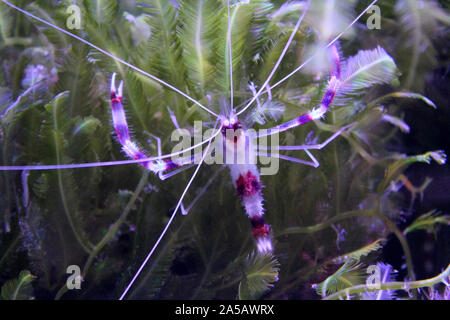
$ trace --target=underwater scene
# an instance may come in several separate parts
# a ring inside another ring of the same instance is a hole
[[[119,0],[0,1],[0,300],[450,300],[450,168],[446,160],[450,150],[450,3],[445,0]]]

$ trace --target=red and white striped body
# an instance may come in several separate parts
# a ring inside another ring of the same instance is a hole
[[[256,148],[252,143],[251,139],[246,139],[245,131],[241,129],[240,122],[232,117],[229,121],[223,122],[222,131],[224,135],[224,148],[228,154],[234,155],[233,163],[229,163],[231,159],[226,158],[227,165],[230,169],[231,178],[234,186],[252,226],[252,232],[259,253],[267,253],[272,252],[273,248],[269,225],[265,223],[263,216],[264,212],[262,190],[263,187],[260,178],[260,174],[256,162]],[[231,132],[231,135],[227,135],[226,132]]]
[[[258,169],[256,164],[236,164],[232,165],[229,165],[231,176],[238,195],[240,198],[245,209],[245,211],[251,222],[252,228],[252,234],[255,239],[257,247],[259,253],[271,252],[273,248],[272,241],[270,234],[270,226],[263,220],[264,209],[263,205],[262,186]]]
[[[263,205],[262,186],[260,175],[256,162],[257,149],[252,142],[252,138],[248,135],[237,118],[234,114],[227,118],[220,116],[222,124],[223,145],[215,145],[216,153],[224,152],[224,161],[230,169],[233,184],[251,222],[253,235],[259,253],[271,253],[273,249],[270,226],[263,220],[264,210]],[[330,73],[330,78],[320,106],[289,121],[268,129],[262,136],[283,132],[308,122],[322,118],[330,108],[341,83],[341,67],[339,55],[339,50],[333,44],[330,49],[330,58],[333,67]],[[122,103],[122,81],[116,93],[114,73],[111,82],[111,96],[112,118],[117,137],[125,153],[132,159],[147,159],[146,155],[131,139]],[[167,159],[162,159],[154,161],[145,161],[140,164],[152,172],[160,174],[160,178],[164,179],[164,172],[173,171],[165,176],[168,177],[180,171],[183,166],[193,163],[195,157],[189,157],[175,162]],[[172,170],[180,167],[180,170]]]

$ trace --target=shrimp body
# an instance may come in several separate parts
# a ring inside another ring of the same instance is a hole
[[[273,248],[272,241],[270,233],[271,229],[269,225],[265,223],[263,216],[264,212],[262,190],[263,186],[261,182],[260,175],[256,162],[256,148],[246,131],[242,129],[240,122],[235,116],[231,116],[230,119],[222,120],[223,145],[222,149],[226,151],[225,159],[230,171],[233,184],[240,199],[247,215],[250,220],[252,228],[252,234],[256,242],[256,246],[259,253],[263,254],[272,252]],[[233,158],[229,159],[231,154]]]

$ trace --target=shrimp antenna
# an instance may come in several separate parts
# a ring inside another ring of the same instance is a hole
[[[337,41],[341,38],[343,34],[349,30],[378,0],[375,0],[370,4],[340,33],[323,48],[326,49],[333,45]],[[266,81],[255,96],[253,98],[238,114],[238,115],[245,111],[258,97],[266,87],[276,69],[281,61],[282,57],[284,56],[285,50],[281,53],[279,60]],[[318,51],[311,56],[297,68],[282,79],[273,85],[269,88],[272,89],[276,87],[288,79],[301,69],[318,55],[320,51]],[[264,93],[268,93],[270,89],[266,89]],[[287,47],[289,43],[288,40]]]
[[[378,0],[374,0],[373,2],[366,7],[366,9],[361,12],[346,28],[324,47],[324,49],[326,49],[333,45],[335,42],[339,40],[342,35],[346,32],[364,15]],[[293,71],[285,77],[273,85],[272,88],[276,87],[289,78],[301,69],[314,58],[318,55],[319,52],[316,52],[315,54],[310,57],[303,63]]]
[[[266,80],[257,93],[242,110],[237,113],[237,117],[238,116],[242,113],[257,99],[269,82],[277,70],[283,59],[289,47],[292,42],[294,37],[298,30],[308,10],[310,1],[308,1],[304,9],[302,14],[298,20],[284,48],[271,72]]]
[[[126,295],[140,274],[150,258],[153,254],[156,249],[169,228],[177,213],[188,190],[197,174],[207,155],[211,144],[211,140],[210,140],[206,149],[198,165],[197,166],[195,171],[191,177],[182,194],[170,218],[165,227],[145,259],[120,297],[119,300],[123,300]],[[217,119],[214,127],[214,131],[217,128]]]
[[[234,112],[233,101],[234,100],[233,95],[234,95],[233,88],[233,78],[232,53],[231,32],[232,30],[230,12],[230,2],[231,1],[227,0],[228,20],[227,42],[229,56],[229,60],[230,86],[230,107],[231,112]]]
[[[113,59],[138,72],[148,77],[174,91],[186,98],[204,110],[213,115],[217,118],[219,115],[214,112],[206,107],[202,105],[202,104],[174,86],[143,70],[110,53],[103,49],[80,37],[60,27],[49,22],[34,15],[29,12],[18,7],[5,0],[0,0],[5,4],[32,18],[37,20],[71,37],[76,39],[85,44],[95,49]]]
[[[221,131],[219,128],[211,137],[204,140],[192,146],[182,150],[169,154],[164,155],[133,160],[126,160],[110,161],[100,162],[84,163],[72,164],[50,165],[40,165],[6,166],[0,166],[0,171],[19,171],[26,170],[30,171],[35,170],[49,170],[72,169],[85,168],[110,166],[121,165],[134,164],[160,160],[173,157],[181,154],[185,152],[196,148],[200,146],[213,140]]]

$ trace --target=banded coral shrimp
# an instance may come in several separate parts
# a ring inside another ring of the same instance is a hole
[[[72,91],[56,95],[47,105],[21,110],[20,120],[33,122],[33,117],[40,119],[43,124],[36,127],[37,138],[36,146],[44,146],[44,151],[33,150],[33,145],[20,155],[11,153],[22,162],[25,158],[28,163],[44,163],[42,166],[2,167],[3,170],[23,170],[20,188],[29,200],[17,206],[31,213],[20,221],[23,232],[29,231],[30,251],[36,251],[36,234],[43,223],[29,220],[35,219],[38,201],[46,202],[49,193],[59,194],[58,204],[49,207],[50,221],[62,224],[48,239],[60,239],[62,254],[59,256],[51,251],[47,259],[55,255],[59,269],[72,264],[82,265],[87,253],[87,262],[84,264],[83,277],[88,286],[88,270],[95,265],[98,271],[107,266],[107,274],[115,276],[122,271],[124,261],[114,253],[97,256],[106,244],[115,239],[117,246],[108,248],[119,250],[121,242],[135,242],[126,248],[132,257],[124,260],[138,265],[129,268],[117,282],[113,290],[134,288],[128,297],[205,297],[232,289],[234,293],[240,281],[240,292],[244,297],[248,273],[258,273],[258,267],[268,271],[269,277],[262,277],[257,290],[259,295],[278,278],[277,264],[271,253],[273,243],[269,232],[269,223],[281,232],[287,231],[286,225],[308,225],[326,218],[331,212],[340,213],[343,209],[338,196],[333,206],[329,207],[329,201],[319,200],[333,191],[339,194],[339,178],[329,172],[331,166],[322,165],[325,168],[320,179],[297,169],[286,175],[291,179],[303,176],[302,183],[319,183],[324,177],[336,177],[332,184],[313,190],[298,189],[298,182],[281,183],[269,187],[268,181],[260,182],[257,170],[232,171],[232,180],[225,177],[218,182],[214,178],[225,175],[217,171],[211,177],[204,177],[190,202],[184,199],[203,161],[194,166],[194,175],[190,178],[180,171],[162,184],[153,180],[147,184],[148,174],[141,171],[133,173],[142,176],[135,191],[120,191],[133,189],[133,183],[122,179],[127,176],[121,170],[129,169],[109,168],[101,171],[100,166],[140,163],[151,171],[163,174],[166,169],[179,170],[180,164],[167,160],[170,156],[148,158],[132,140],[144,145],[145,140],[150,140],[150,154],[155,155],[167,147],[169,139],[167,134],[173,128],[191,127],[195,118],[216,124],[213,136],[218,136],[223,130],[240,128],[243,122],[255,122],[257,119],[273,130],[272,133],[282,132],[313,120],[323,134],[314,139],[308,145],[298,145],[301,138],[306,138],[306,130],[299,131],[299,136],[290,135],[291,143],[286,140],[280,151],[305,150],[311,161],[296,158],[297,153],[291,152],[290,155],[272,154],[273,157],[318,166],[318,161],[308,149],[321,149],[336,138],[344,136],[351,141],[351,133],[358,127],[346,118],[355,112],[348,108],[345,115],[330,113],[334,120],[331,123],[320,121],[331,104],[338,89],[349,93],[366,88],[370,84],[389,83],[395,77],[395,63],[383,49],[369,49],[348,60],[339,57],[339,51],[333,44],[377,1],[374,1],[325,46],[331,50],[331,75],[325,85],[316,80],[313,86],[303,85],[305,91],[295,91],[296,86],[289,79],[313,59],[309,58],[296,68],[299,53],[292,49],[291,43],[306,41],[300,29],[302,17],[307,14],[307,3],[296,3],[290,7],[281,7],[277,11],[266,1],[255,1],[254,3],[234,3],[233,6],[221,4],[218,10],[211,1],[200,1],[196,6],[185,8],[184,16],[180,13],[180,22],[176,18],[179,10],[165,1],[154,2],[162,6],[143,7],[149,11],[150,17],[170,26],[163,26],[173,32],[178,31],[178,35],[155,32],[159,29],[148,21],[154,30],[148,30],[139,16],[123,15],[122,22],[130,22],[128,32],[110,29],[110,35],[116,37],[124,49],[110,41],[100,41],[103,35],[93,27],[97,22],[88,20],[95,16],[106,20],[95,26],[104,31],[110,19],[86,4],[86,30],[84,36],[92,37],[94,41],[88,43],[94,50],[76,47],[81,44],[71,44],[71,54],[80,55],[84,61],[80,62],[81,71],[86,72],[85,68],[93,68],[94,72],[83,78],[90,78],[104,85],[101,93],[77,89],[81,81],[73,81]],[[276,212],[276,217],[270,217],[270,223],[263,222],[261,208],[256,215],[249,214],[260,255],[248,256],[250,245],[248,224],[235,221],[234,211],[243,216],[240,202],[237,203],[232,184],[245,204],[246,197],[257,197],[257,204],[262,204],[262,192],[276,203],[276,193],[291,189],[291,194],[303,193],[302,209],[320,213],[308,218],[297,215],[295,223],[286,224],[288,213],[292,213],[298,204],[291,205],[282,202],[272,208],[266,197],[267,215]],[[196,69],[187,61],[210,51],[195,46],[195,42],[221,35],[217,45],[219,53],[210,53],[217,63],[215,66],[202,65]],[[273,44],[265,48],[260,37],[254,41],[255,46],[245,46],[250,33],[259,35],[261,26],[270,22],[265,15],[272,12],[271,19],[282,19]],[[216,215],[204,216],[202,221],[191,212],[172,234],[165,234],[179,210],[186,212],[200,205],[205,211],[213,211]],[[352,74],[375,61],[386,64],[378,73],[376,68],[372,75],[374,78],[353,81]],[[99,162],[106,154],[124,157],[116,148],[121,145],[126,154],[136,160]],[[97,105],[86,104],[93,109],[88,113],[73,109],[84,96],[81,93],[87,94],[87,100],[100,102]],[[281,71],[277,68],[283,63],[293,67],[286,76],[271,86],[270,81]],[[182,42],[183,55],[186,59],[185,67],[172,58],[179,56],[180,48],[168,40],[178,39],[174,43]],[[104,104],[110,87],[113,125],[102,125],[112,116]],[[126,118],[137,131],[132,139],[122,109],[135,111]],[[314,250],[316,257],[304,257],[303,262],[308,264],[324,255],[322,247]],[[112,219],[107,211],[113,208],[122,214],[108,230]],[[58,281],[53,281],[47,273],[49,287],[61,285],[65,273],[60,271]],[[210,190],[207,190],[214,184],[219,200],[204,199]],[[208,27],[188,22],[191,16],[204,18],[205,24],[209,21]],[[72,168],[93,167],[88,173],[63,173]],[[367,121],[381,118],[379,111],[373,110],[364,115]],[[119,63],[114,67],[101,60],[105,58],[94,51],[99,51]],[[216,110],[222,96],[228,97],[224,113]],[[286,22],[279,16],[296,13],[295,24]],[[126,47],[143,37],[142,47],[135,50]],[[109,146],[111,128],[114,128],[118,137],[113,146]],[[156,57],[142,59],[143,49],[153,50]],[[286,254],[287,265],[294,265],[299,256]],[[257,76],[248,70],[256,66],[268,69]],[[145,66],[163,76],[155,76],[138,68],[135,65]],[[69,151],[71,145],[80,144],[81,156]],[[363,148],[352,155],[372,159]],[[55,212],[59,210],[66,215],[67,223],[60,222]],[[314,239],[302,239],[300,247],[316,244]],[[125,286],[132,277],[141,282],[136,287]],[[247,23],[244,37],[235,30],[238,26]],[[188,88],[189,95],[169,84],[169,82]],[[272,55],[272,62],[264,64],[259,51],[266,52],[266,62]],[[117,56],[132,56],[133,64],[117,58]],[[116,87],[115,71],[125,84]],[[284,245],[296,247],[296,242],[288,241],[284,244],[281,238],[281,252]],[[217,73],[219,93],[211,85]],[[261,85],[247,89],[247,79]],[[55,173],[34,173],[35,168],[39,172],[45,169],[54,169]],[[95,71],[106,69],[110,76],[99,75]],[[282,124],[269,127],[266,123],[274,123],[280,117]],[[124,71],[122,63],[138,73]],[[335,144],[333,154],[338,159],[344,156],[338,154]],[[179,187],[180,180],[188,181],[187,187]],[[73,34],[63,29],[57,31],[73,37]],[[102,47],[92,45],[92,42],[108,44]],[[151,266],[141,275],[148,260]],[[282,100],[284,107],[291,110],[280,112]],[[74,184],[76,193],[66,190]],[[129,214],[132,210],[136,216],[130,221]],[[93,142],[85,147],[82,141]],[[124,55],[110,53],[126,51]],[[122,106],[122,91],[126,104]],[[91,160],[94,164],[79,164]],[[262,92],[273,99],[263,98]],[[331,231],[333,243],[335,242],[334,231]],[[311,100],[307,105],[298,102]],[[356,150],[359,142],[352,142]],[[75,38],[87,44],[84,38]],[[33,190],[25,192],[30,184]],[[186,42],[183,37],[193,36]],[[201,142],[209,145],[210,139]],[[255,103],[259,109],[250,108]],[[235,110],[234,103],[241,103]],[[236,67],[248,59],[248,63]],[[316,203],[308,203],[308,197]],[[159,250],[157,257],[151,255]],[[12,6],[7,0],[2,3]],[[188,74],[187,79],[179,74]],[[62,163],[76,162],[64,166]],[[103,189],[109,189],[106,196]],[[116,182],[114,177],[122,177]],[[30,196],[38,200],[30,201]],[[168,218],[164,212],[170,211]],[[99,241],[96,246],[91,241]],[[295,249],[299,255],[301,248]],[[239,272],[244,265],[244,273]],[[66,291],[60,291],[58,297]],[[234,204],[233,211],[229,205]],[[360,240],[355,243],[366,243]]]

